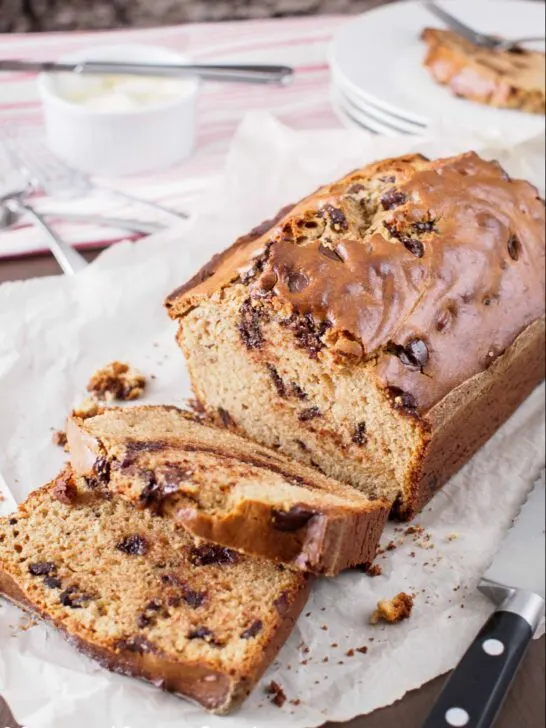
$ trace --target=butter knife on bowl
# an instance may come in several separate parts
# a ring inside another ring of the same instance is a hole
[[[490,728],[501,710],[504,700],[522,662],[533,637],[544,615],[545,607],[545,486],[543,481],[536,483],[516,521],[507,534],[491,566],[480,582],[478,589],[497,607],[450,677],[423,728]]]

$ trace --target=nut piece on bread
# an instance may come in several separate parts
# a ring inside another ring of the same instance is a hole
[[[546,55],[542,52],[523,49],[504,51],[479,47],[452,31],[427,28],[422,32],[422,38],[429,47],[424,63],[436,81],[449,87],[455,95],[495,107],[515,109],[538,114],[546,114]]]
[[[205,425],[191,414],[172,407],[147,406],[127,408],[113,408],[96,417],[84,419],[71,417],[66,426],[73,468],[78,475],[84,477],[90,489],[106,489],[142,508],[146,508],[183,527],[194,535],[252,555],[261,556],[310,572],[331,575],[351,566],[372,561],[389,511],[388,502],[369,499],[350,486],[340,484],[314,470],[290,461],[286,458],[229,432]]]
[[[392,502],[394,516],[410,519],[500,426],[544,377],[544,300],[545,208],[537,190],[527,182],[510,178],[498,163],[485,161],[474,153],[432,161],[416,154],[375,163],[323,188],[242,239],[212,261],[166,300],[167,311],[179,324],[178,340],[186,358],[196,399],[221,426],[228,411],[230,428],[357,488],[369,496],[381,496]]]
[[[238,706],[245,699],[288,636],[307,599],[308,581],[304,574],[281,569],[264,560],[250,558],[208,543],[198,543],[170,520],[154,517],[150,511],[139,511],[120,498],[105,498],[103,491],[92,492],[73,483],[71,502],[59,497],[72,477],[66,471],[57,482],[34,492],[12,517],[0,519],[0,594],[52,623],[80,650],[106,668],[125,675],[143,678],[166,690],[194,700],[210,711],[221,714]]]
[[[370,619],[370,623],[375,625],[382,621],[389,623],[394,624],[409,618],[411,614],[414,604],[413,598],[408,594],[401,592],[391,600],[382,600],[378,602],[377,607]]]

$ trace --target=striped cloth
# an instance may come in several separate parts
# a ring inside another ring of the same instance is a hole
[[[88,47],[126,42],[159,45],[185,53],[199,61],[220,62],[274,63],[294,66],[297,72],[295,82],[286,88],[246,85],[204,84],[199,104],[199,126],[197,150],[190,160],[176,167],[155,174],[107,181],[111,186],[118,186],[129,192],[191,213],[192,201],[222,168],[234,131],[248,110],[262,110],[272,112],[285,123],[297,129],[338,127],[340,123],[331,106],[329,92],[328,48],[333,32],[346,19],[332,16],[307,18],[189,25],[156,29],[112,31],[101,33],[69,33],[34,35],[0,35],[0,53],[1,57],[34,60],[47,60]],[[2,74],[0,81],[0,125],[28,128],[31,134],[42,135],[40,106],[34,76],[30,74]],[[56,228],[65,239],[81,247],[105,245],[128,236],[119,231],[88,225],[60,224]],[[32,253],[44,249],[42,234],[25,225],[12,231],[0,233],[0,257]],[[67,203],[38,198],[35,205],[42,210],[69,209],[73,212],[99,212],[110,215],[128,213],[102,200],[90,200]],[[147,219],[140,211],[132,209],[132,215]]]

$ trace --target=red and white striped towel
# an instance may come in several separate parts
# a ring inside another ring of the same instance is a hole
[[[296,68],[296,77],[293,84],[285,88],[243,85],[204,84],[199,104],[199,128],[197,148],[191,159],[180,165],[152,175],[132,177],[108,182],[136,195],[191,213],[193,200],[222,168],[234,131],[247,112],[255,110],[269,111],[291,127],[298,129],[312,129],[341,126],[329,100],[330,77],[327,61],[328,48],[333,32],[344,21],[343,17],[314,17],[309,18],[188,25],[158,29],[111,31],[100,33],[66,33],[35,35],[13,34],[0,36],[0,57],[34,60],[52,59],[86,47],[126,42],[160,45],[183,52],[199,61],[288,64]],[[3,74],[0,80],[0,125],[30,127],[37,135],[41,135],[41,108],[33,74]],[[128,236],[120,231],[88,225],[63,224],[57,228],[65,239],[82,247],[108,244]],[[42,235],[29,226],[0,233],[0,257],[28,254],[42,250],[44,246]],[[90,201],[70,202],[69,209],[73,212],[100,212],[104,214],[116,214],[120,211],[103,202]],[[61,203],[44,199],[36,201],[38,209],[62,209]]]

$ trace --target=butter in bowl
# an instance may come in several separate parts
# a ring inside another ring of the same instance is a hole
[[[47,140],[52,151],[71,165],[92,175],[115,176],[148,172],[171,166],[190,156],[195,145],[197,100],[199,89],[199,79],[190,77],[172,78],[149,76],[109,75],[85,75],[77,73],[46,73],[39,75],[38,84],[43,106]],[[116,45],[86,50],[61,58],[61,62],[105,61],[147,64],[182,64],[190,62],[185,56],[164,48],[141,45]]]

